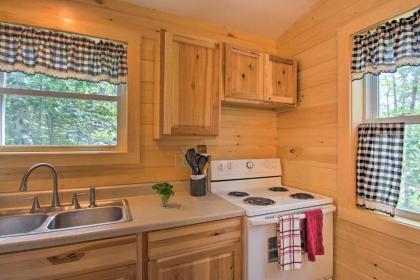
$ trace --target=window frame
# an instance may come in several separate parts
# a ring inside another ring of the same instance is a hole
[[[0,166],[12,170],[15,168],[27,168],[33,164],[41,162],[47,162],[59,167],[79,167],[88,172],[87,167],[111,165],[116,166],[130,164],[139,164],[141,155],[140,136],[141,132],[140,119],[141,113],[140,90],[140,69],[142,33],[137,29],[127,29],[126,27],[118,26],[112,23],[106,24],[101,28],[94,22],[87,23],[77,19],[69,21],[66,17],[61,17],[56,20],[41,20],[36,16],[29,19],[25,13],[18,13],[7,19],[10,23],[31,25],[35,27],[46,28],[57,30],[61,32],[68,32],[93,37],[122,42],[127,45],[127,55],[128,73],[126,87],[126,93],[122,99],[126,108],[123,113],[120,109],[122,126],[120,128],[121,145],[117,148],[104,148],[92,150],[91,147],[84,148],[76,147],[67,147],[63,150],[57,150],[41,147],[35,150],[32,146],[29,150],[0,151]]]
[[[126,109],[126,104],[123,103],[126,92],[126,84],[117,85],[117,95],[113,96],[96,94],[90,94],[70,92],[61,92],[31,89],[9,88],[0,86],[0,153],[5,152],[19,152],[39,150],[60,151],[76,150],[79,149],[85,151],[117,150],[123,145],[121,135],[122,133],[121,128],[123,125],[123,115]],[[4,107],[4,96],[6,95],[41,97],[50,97],[62,99],[89,100],[105,101],[116,102],[117,106],[117,143],[114,145],[5,145],[5,135],[4,130],[5,126]],[[3,84],[4,78],[4,72],[0,72],[0,85]]]
[[[378,117],[379,111],[379,78],[377,75],[369,74],[364,77],[363,81],[364,109],[364,123],[396,123],[415,124],[420,125],[420,115],[401,115],[399,116],[382,118]],[[395,212],[395,216],[414,221],[420,222],[420,213],[397,207]]]
[[[420,228],[420,222],[385,215],[361,209],[356,206],[356,166],[357,144],[357,126],[364,120],[363,104],[364,100],[363,95],[363,82],[352,86],[351,75],[352,41],[354,35],[368,30],[380,24],[418,7],[418,1],[391,1],[379,6],[375,9],[356,18],[339,27],[337,31],[337,61],[341,61],[337,66],[337,100],[338,104],[337,155],[337,204],[338,208],[337,212],[339,220],[340,218],[370,229],[374,231],[383,233],[415,244],[420,245],[420,236],[418,232]]]

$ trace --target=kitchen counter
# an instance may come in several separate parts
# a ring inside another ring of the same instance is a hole
[[[203,197],[192,197],[187,191],[181,191],[169,200],[169,207],[165,208],[160,206],[161,202],[159,196],[155,194],[150,194],[126,197],[122,196],[121,198],[127,199],[130,209],[132,217],[132,221],[127,222],[73,229],[51,231],[47,233],[33,234],[11,237],[0,238],[0,253],[6,253],[68,244],[98,239],[102,239],[156,230],[224,219],[241,216],[244,214],[242,209],[210,193]],[[108,198],[110,200],[119,198]]]

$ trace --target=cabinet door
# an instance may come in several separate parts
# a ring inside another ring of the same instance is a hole
[[[185,280],[236,280],[240,279],[241,273],[241,260],[240,256],[241,250],[241,218],[233,218],[229,219],[175,228],[150,232],[147,235],[148,267],[147,271],[149,280],[154,280],[180,279]]]
[[[266,101],[282,103],[286,104],[295,105],[297,97],[297,62],[292,60],[280,58],[278,57],[266,54],[264,60],[264,95]]]
[[[121,237],[81,243],[14,253],[0,255],[0,279],[5,280],[26,280],[41,279],[45,280],[60,279],[77,275],[82,275],[89,274],[95,271],[109,270],[110,268],[128,266],[137,264],[137,236],[131,236]],[[106,279],[120,279],[111,277]],[[93,279],[103,279],[101,278],[90,278]]]
[[[254,100],[263,100],[263,54],[226,45],[225,50],[225,97],[230,98],[234,98]]]
[[[221,67],[220,44],[214,41],[189,37],[168,32],[162,31],[162,38],[161,45],[163,56],[161,68],[163,84],[162,89],[161,96],[163,103],[161,107],[161,121],[162,135],[173,136],[218,135],[218,126],[220,101],[219,99]]]
[[[89,273],[77,275],[63,278],[60,278],[60,280],[116,280],[136,280],[136,265],[129,265],[127,266],[122,266]]]
[[[225,245],[225,246],[199,251],[191,253],[154,260],[149,262],[149,280],[176,280],[180,279],[185,280],[240,280],[240,275],[239,264],[240,260],[239,247],[238,245]]]

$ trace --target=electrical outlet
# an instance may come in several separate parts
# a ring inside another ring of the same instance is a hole
[[[198,144],[197,146],[197,150],[196,148],[198,154],[207,154],[207,145],[205,144]]]

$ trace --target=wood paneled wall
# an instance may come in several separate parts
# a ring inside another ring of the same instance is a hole
[[[210,153],[215,159],[276,157],[277,151],[277,114],[271,111],[240,108],[223,108],[221,112],[221,128],[219,137],[170,139],[157,141],[153,140],[153,92],[157,84],[155,80],[154,71],[157,64],[153,53],[158,46],[158,35],[157,31],[161,28],[235,43],[250,48],[254,48],[272,52],[276,52],[276,40],[226,29],[215,25],[198,22],[113,1],[93,1],[88,0],[68,1],[39,0],[35,1],[17,0],[0,0],[0,21],[28,23],[36,21],[41,25],[47,23],[58,29],[65,29],[66,24],[78,24],[82,33],[85,26],[96,24],[101,29],[121,28],[138,32],[143,34],[141,50],[141,92],[141,118],[137,121],[141,129],[140,154],[141,160],[139,164],[125,165],[104,165],[77,167],[60,167],[60,188],[68,188],[139,183],[148,182],[184,180],[188,178],[189,170],[176,163],[176,158],[182,158],[182,150],[185,145],[207,144]],[[16,192],[25,168],[10,168],[0,165],[0,192]],[[50,174],[40,171],[30,179],[29,190],[51,190]]]
[[[388,0],[321,0],[277,40],[279,52],[299,59],[298,83],[301,104],[296,111],[278,114],[279,147],[278,154],[283,160],[284,175],[285,183],[316,192],[335,197],[340,188],[337,184],[337,145],[336,141],[337,131],[337,64],[336,32],[339,27],[362,14],[384,4]],[[343,220],[337,220],[335,236],[335,272],[338,280],[345,279],[420,279],[420,269],[418,263],[420,250],[419,246]]]

